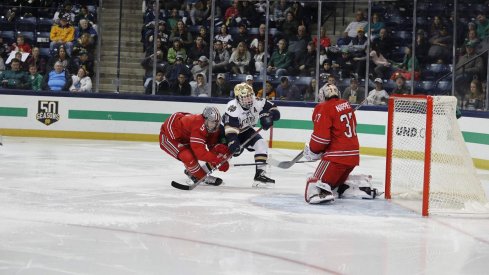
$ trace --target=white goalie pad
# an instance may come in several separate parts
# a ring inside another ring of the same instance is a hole
[[[332,192],[331,188],[328,184],[320,182],[317,178],[313,177],[309,177],[307,181],[305,192],[305,199],[307,203],[312,204],[317,204],[329,202],[333,202],[335,198]]]
[[[360,174],[358,175],[350,175],[347,179],[344,184],[348,186],[339,196],[341,198],[347,198],[368,199],[374,199],[377,195],[377,190],[373,188],[371,183],[372,177],[371,175]]]

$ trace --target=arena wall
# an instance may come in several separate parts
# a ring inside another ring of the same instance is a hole
[[[223,113],[227,99],[175,98],[159,98],[135,96],[122,98],[118,95],[87,95],[81,96],[44,94],[40,93],[8,94],[1,92],[0,97],[0,135],[9,136],[96,139],[139,141],[157,141],[161,123],[171,114],[178,111],[197,113],[201,112],[205,106],[211,104],[217,106]],[[287,103],[277,102],[283,118],[275,124],[273,131],[265,132],[263,136],[270,142],[272,147],[278,148],[301,149],[310,136],[312,128],[311,117],[314,103]],[[381,156],[385,155],[387,113],[385,107],[364,106],[357,111],[358,131],[362,154],[377,155]],[[458,121],[471,156],[478,168],[489,169],[489,118],[487,114],[478,112],[481,115],[465,114]]]

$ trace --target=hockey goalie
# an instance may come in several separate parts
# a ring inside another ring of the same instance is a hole
[[[304,149],[304,157],[309,160],[321,160],[312,177],[308,178],[305,190],[305,199],[307,203],[314,204],[333,202],[335,198],[334,190],[339,198],[348,198],[353,197],[357,198],[372,199],[376,197],[376,190],[371,188],[370,180],[371,176],[364,175],[350,176],[350,174],[355,167],[359,165],[359,144],[356,131],[356,118],[354,112],[348,101],[339,98],[339,92],[337,87],[333,85],[328,85],[326,89],[322,89],[318,95],[319,103],[315,108],[312,115],[313,125],[313,132],[309,142]]]

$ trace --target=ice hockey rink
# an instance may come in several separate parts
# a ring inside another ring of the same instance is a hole
[[[171,180],[184,181],[183,166],[161,151],[157,143],[8,137],[4,137],[0,152],[0,274],[298,274],[489,274],[489,216],[468,217],[434,216],[424,218],[419,214],[382,198],[374,200],[337,200],[333,205],[309,205],[304,202],[304,189],[306,174],[314,171],[315,163],[297,164],[288,169],[269,168],[268,175],[278,181],[273,189],[252,189],[254,166],[232,167],[228,173],[216,173],[226,181],[224,186],[200,186],[188,192],[170,187]],[[362,156],[361,165],[354,173],[372,174],[375,186],[382,189],[385,161],[382,157]],[[299,151],[270,149],[273,159],[290,160]],[[478,170],[487,194],[489,189],[489,171]],[[231,163],[249,163],[253,161],[252,153],[245,153]]]

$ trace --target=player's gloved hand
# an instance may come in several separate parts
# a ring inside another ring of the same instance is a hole
[[[321,153],[315,154],[317,153],[312,152],[309,147],[308,143],[306,143],[303,151],[304,153],[303,155],[305,159],[312,161],[315,161],[321,159],[322,155]]]
[[[228,148],[229,150],[235,157],[240,155],[243,151],[242,147],[241,149],[240,147],[240,143],[238,139],[237,138],[232,140],[228,143]]]
[[[273,126],[273,118],[271,114],[267,112],[263,112],[265,113],[260,114],[260,123],[263,129],[263,130],[267,130]]]
[[[210,150],[215,153],[220,157],[227,157],[230,153],[227,145],[223,144],[217,144]]]
[[[217,167],[220,163],[221,165],[218,169],[219,171],[226,172],[229,168],[229,164],[226,160],[226,157],[222,157],[215,155],[214,155],[210,161],[209,160],[209,164],[213,167]]]

